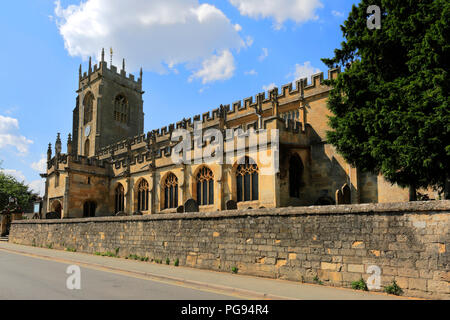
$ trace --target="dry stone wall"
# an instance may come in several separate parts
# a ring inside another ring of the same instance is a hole
[[[362,277],[366,282],[371,275],[366,272],[373,264],[381,269],[381,286],[387,286],[395,280],[407,296],[446,299],[450,298],[449,232],[450,218],[450,201],[429,201],[423,202],[304,207],[215,212],[211,213],[165,214],[137,216],[52,220],[27,220],[13,223],[9,241],[20,244],[46,247],[50,245],[56,249],[75,249],[79,252],[117,252],[122,258],[131,254],[165,262],[169,258],[171,265],[177,258],[180,265],[229,272],[236,267],[239,274],[244,274],[308,282],[320,281],[324,284],[347,287]]]

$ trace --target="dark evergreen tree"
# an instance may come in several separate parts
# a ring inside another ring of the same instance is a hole
[[[410,200],[415,200],[416,188],[431,186],[443,190],[450,178],[450,112],[449,108],[450,4],[449,0],[362,0],[358,5],[354,5],[347,19],[341,27],[345,39],[330,59],[321,59],[330,67],[344,67],[345,71],[335,80],[327,82],[333,86],[327,106],[332,112],[329,123],[332,129],[327,135],[328,142],[334,145],[348,162],[362,170],[382,174],[391,182],[411,189]],[[368,17],[367,8],[371,5],[378,5],[381,10],[381,29],[368,29],[367,24]]]

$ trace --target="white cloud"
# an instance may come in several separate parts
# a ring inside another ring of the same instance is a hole
[[[276,87],[275,83],[271,83],[268,85],[263,85],[262,89],[265,91],[268,91]]]
[[[204,61],[210,59],[216,53],[233,50],[239,51],[247,43],[238,35],[242,27],[232,23],[222,11],[209,4],[199,4],[198,0],[156,0],[152,1],[144,0],[88,0],[76,5],[70,5],[66,8],[62,8],[59,0],[56,3],[55,13],[59,30],[64,40],[66,49],[71,56],[78,56],[86,59],[91,55],[99,58],[101,48],[106,47],[106,53],[111,46],[115,53],[113,63],[120,66],[122,57],[127,59],[127,68],[134,72],[142,65],[145,70],[160,72],[166,72],[167,65],[183,64],[190,70],[194,70],[202,65]],[[213,75],[205,78],[215,79]],[[110,61],[108,56],[105,60]]]
[[[243,73],[246,75],[257,75],[258,74],[253,68],[252,70],[246,71]]]
[[[259,61],[261,62],[266,58],[268,57],[268,49],[266,48],[262,48],[262,53],[258,58]]]
[[[46,157],[43,155],[42,155],[40,160],[36,162],[34,162],[30,165],[32,169],[41,173],[45,172],[46,171],[47,161]]]
[[[229,2],[239,10],[240,14],[256,19],[261,18],[270,18],[274,19],[276,28],[280,28],[283,23],[287,20],[292,20],[298,23],[302,23],[311,20],[317,19],[316,10],[323,7],[322,3],[318,0],[276,0],[278,1],[270,0],[229,0]]]
[[[19,124],[17,119],[0,115],[0,134],[6,133],[12,130],[19,129]]]
[[[294,77],[293,81],[295,81],[299,79],[306,78],[310,81],[310,77],[314,74],[322,72],[321,71],[321,70],[312,66],[310,61],[306,61],[303,65],[297,64],[296,63],[294,72],[290,73],[285,77],[289,77],[287,78]]]
[[[201,78],[203,84],[219,80],[225,80],[230,78],[233,76],[235,68],[233,56],[229,50],[224,50],[218,55],[213,56],[202,63],[202,68],[196,72],[192,74],[188,81],[191,81],[197,78]]]
[[[339,11],[333,10],[332,11],[332,15],[336,17],[343,17],[344,15],[344,13]]]
[[[13,169],[2,169],[1,171],[5,174],[12,176],[18,180],[20,182],[22,182],[26,180],[25,176],[24,175],[21,171]]]
[[[37,179],[39,180],[34,180],[29,183],[28,185],[32,191],[33,190],[36,194],[37,193],[41,196],[43,196],[45,192],[45,180],[43,179]]]
[[[19,127],[19,123],[17,119],[0,115],[0,149],[10,146],[15,147],[22,156],[28,152],[28,146],[33,143],[33,141],[23,136],[18,133]]]

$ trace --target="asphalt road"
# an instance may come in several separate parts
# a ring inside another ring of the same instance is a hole
[[[179,286],[132,276],[124,275],[118,273],[81,267],[81,289],[67,290],[66,281],[70,275],[66,273],[68,264],[0,251],[0,300],[17,299],[33,300],[38,299],[66,300],[75,299],[106,299],[110,300],[121,299],[179,300],[183,299],[196,300],[229,300],[238,298],[207,291],[189,288],[181,285]]]

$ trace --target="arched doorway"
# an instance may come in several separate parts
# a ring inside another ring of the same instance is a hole
[[[84,203],[83,210],[83,217],[95,217],[96,205],[97,204],[93,201],[87,201]]]
[[[61,217],[62,210],[62,206],[60,202],[60,201],[57,200],[52,203],[52,212],[56,212],[59,217]]]
[[[343,204],[351,204],[351,191],[349,186],[347,185],[349,184],[345,184],[342,189],[342,200]]]
[[[289,191],[290,197],[300,198],[300,189],[302,185],[302,178],[304,167],[301,159],[297,153],[290,155],[289,164]]]

